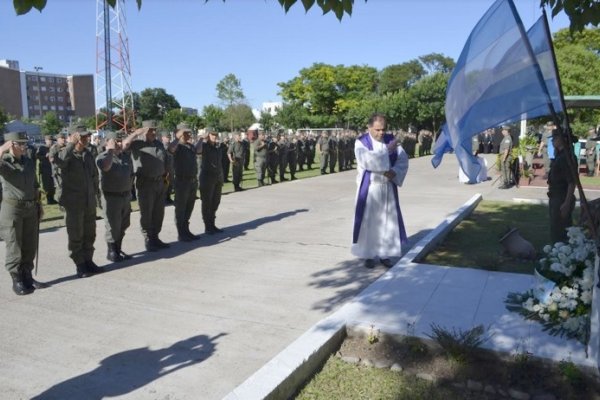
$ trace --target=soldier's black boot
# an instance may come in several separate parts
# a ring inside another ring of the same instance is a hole
[[[145,241],[145,247],[147,251],[151,252],[155,252],[159,250],[158,246],[156,244],[152,239],[148,238],[146,238]]]
[[[81,262],[83,263],[76,264],[76,268],[77,276],[80,278],[86,278],[92,276],[93,274],[88,268],[85,262]]]
[[[118,242],[116,242],[117,250],[119,254],[124,260],[128,260],[132,258],[132,256],[122,251],[121,244],[122,246],[122,240]]]
[[[264,186],[264,182],[263,180],[259,180],[258,183],[258,187],[260,187]]]
[[[49,287],[50,285],[46,283],[40,282],[34,279],[32,275],[32,271],[28,269],[24,269],[23,272],[23,281],[25,285],[28,289],[43,289]]]
[[[189,223],[186,223],[183,227],[185,231],[186,234],[193,240],[199,240],[201,236],[193,234],[189,229]]]
[[[107,243],[107,254],[106,258],[110,261],[115,262],[119,262],[123,260],[123,258],[119,252],[116,243]]]
[[[11,272],[10,274],[13,282],[12,288],[15,294],[18,295],[25,295],[33,293],[34,289],[26,287],[26,286],[21,273],[16,272],[18,273]]]
[[[169,244],[162,241],[157,236],[153,238],[153,241],[156,247],[160,248],[158,249],[169,248],[170,246]]]
[[[186,228],[181,224],[178,224],[177,228],[178,234],[178,240],[184,242],[190,242],[194,240],[194,239],[191,234],[191,231],[189,234]]]
[[[94,263],[93,260],[86,260],[85,263],[86,266],[89,272],[90,272],[93,274],[101,273],[105,271],[105,270]]]

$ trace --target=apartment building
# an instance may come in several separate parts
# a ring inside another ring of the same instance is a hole
[[[87,117],[95,114],[94,86],[94,75],[70,75],[47,73],[42,70],[30,71],[23,71],[19,69],[18,61],[8,60],[0,60],[0,106],[8,113],[17,117],[39,118],[49,111],[55,112],[60,120],[67,122],[73,117]]]

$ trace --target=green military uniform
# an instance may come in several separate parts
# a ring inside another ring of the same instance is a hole
[[[267,138],[267,170],[270,180],[271,184],[279,182],[276,179],[277,170],[279,163],[279,147],[277,143],[271,138]]]
[[[175,176],[174,186],[175,192],[175,220],[178,233],[178,239],[182,241],[191,241],[197,239],[196,235],[192,234],[189,229],[189,223],[195,204],[198,187],[198,173],[197,152],[195,144],[187,142],[178,141],[174,150],[170,147],[173,152],[173,161]],[[191,130],[188,125],[180,124],[177,131],[186,131],[191,135]]]
[[[312,169],[312,164],[314,164],[316,153],[316,145],[317,141],[311,136],[311,137],[307,138],[306,142],[307,164],[308,169]]]
[[[560,241],[566,243],[568,239],[566,229],[573,225],[572,214],[574,207],[574,201],[571,202],[569,211],[566,217],[561,216],[560,208],[567,197],[570,184],[574,184],[574,178],[569,165],[568,157],[572,157],[573,165],[577,165],[573,153],[567,149],[563,149],[559,151],[555,148],[555,155],[548,178],[549,215],[550,219],[550,227],[551,243],[555,243]]]
[[[243,175],[243,171],[245,163],[245,149],[244,145],[241,140],[233,140],[229,146],[227,153],[232,161],[232,178],[235,192],[242,190],[241,185]]]
[[[143,139],[134,140],[129,147],[133,158],[138,201],[140,212],[140,224],[142,233],[145,239],[145,246],[148,251],[156,251],[170,246],[159,239],[159,234],[163,225],[167,183],[164,181],[167,174],[167,151],[161,142],[155,139],[149,140]],[[143,127],[148,135],[151,130],[157,130],[154,121],[143,121]]]
[[[92,260],[94,252],[94,244],[96,236],[96,213],[98,186],[98,173],[93,156],[88,148],[83,148],[81,152],[77,151],[75,143],[68,143],[58,154],[54,161],[60,167],[62,182],[62,192],[59,203],[65,209],[65,223],[68,235],[68,246],[70,253],[70,257],[76,265],[78,277],[86,277],[101,271]],[[78,133],[82,138],[90,135],[82,125],[74,128],[73,134]]]
[[[589,129],[589,130],[585,148],[586,150],[586,156],[587,176],[594,176],[596,168],[596,148],[597,142],[595,139],[596,137],[595,128],[593,127]]]
[[[166,170],[167,174],[165,194],[165,204],[173,204],[174,186],[173,185],[175,173],[174,170],[174,166],[173,155],[167,151],[166,156]],[[171,140],[171,136],[169,132],[163,132],[162,135],[163,142],[163,146],[167,147]]]
[[[33,262],[35,258],[38,238],[38,220],[39,216],[38,185],[34,161],[24,154],[18,157],[10,153],[0,154],[0,176],[3,188],[2,206],[0,208],[0,236],[6,244],[5,267],[10,274],[13,281],[13,291],[18,295],[30,294],[36,288],[44,287],[32,278]],[[25,144],[27,140],[26,132],[10,132],[4,135],[6,141],[17,142]]]
[[[287,139],[282,135],[279,136],[277,143],[278,166],[279,172],[279,177],[281,182],[286,181],[285,174],[288,163],[289,143]]]
[[[205,226],[206,233],[211,234],[223,231],[215,226],[216,214],[220,203],[224,176],[223,178],[222,162],[221,158],[223,155],[219,148],[219,144],[215,143],[216,137],[216,132],[207,128],[207,132],[214,137],[215,140],[203,143],[202,150],[202,163],[200,177],[200,190],[202,206],[202,215]]]
[[[293,138],[291,142],[288,141],[287,144],[288,151],[287,152],[287,158],[288,164],[291,180],[295,180],[296,178],[295,176],[298,159],[297,144],[296,138]]]
[[[345,139],[342,135],[338,135],[336,139],[337,145],[337,157],[338,169],[340,172],[345,170],[346,164],[345,155],[346,157],[346,143]]]
[[[128,152],[111,150],[105,150],[99,154],[95,161],[100,173],[100,186],[102,194],[102,210],[105,226],[105,239],[107,243],[107,259],[114,262],[132,258],[122,251],[122,242],[125,232],[130,225],[132,181],[133,171],[133,162]],[[122,139],[117,132],[107,132],[105,137],[106,141]],[[102,167],[108,166],[107,171]]]
[[[500,144],[499,153],[501,156],[500,162],[501,164],[501,170],[503,183],[501,188],[506,188],[510,187],[511,181],[511,169],[512,157],[511,153],[512,149],[512,139],[510,133],[504,136]],[[507,157],[503,161],[502,156],[506,150],[508,153]],[[506,130],[510,128],[504,127],[502,128]]]
[[[45,144],[39,146],[36,152],[36,157],[38,161],[38,169],[43,189],[46,195],[47,203],[50,204],[56,204],[55,198],[55,186],[53,178],[52,164],[49,159],[49,151],[52,144],[49,146]],[[52,137],[48,135],[44,138],[51,143]]]
[[[320,156],[320,170],[322,175],[327,173],[327,168],[330,163],[330,157],[329,138],[325,135],[323,135],[318,138],[317,144],[319,148]]]
[[[66,132],[63,131],[56,135],[57,139],[57,143],[53,144],[50,148],[48,152],[48,158],[51,164],[52,170],[52,177],[54,182],[55,192],[55,200],[59,203],[62,193],[62,178],[60,168],[56,162],[59,152],[64,148],[66,144],[64,141],[66,138]]]
[[[296,141],[297,161],[297,166],[299,171],[303,171],[304,170],[304,166],[307,162],[307,156],[306,151],[305,140],[302,136],[298,136]]]
[[[254,165],[258,183],[258,186],[264,186],[264,182],[266,170],[267,162],[267,146],[264,140],[259,138],[255,141],[254,146]]]
[[[337,154],[338,143],[337,138],[332,134],[331,134],[328,139],[329,145],[329,173],[334,173],[335,171],[335,167],[337,162],[337,158],[338,152]]]

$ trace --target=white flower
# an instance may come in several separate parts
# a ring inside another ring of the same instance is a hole
[[[583,291],[580,297],[580,299],[584,305],[585,303],[586,305],[591,304],[592,298],[592,291],[590,290],[587,290]]]
[[[549,254],[551,252],[552,248],[550,245],[545,245],[543,248],[544,253]]]
[[[557,311],[558,308],[556,303],[554,302],[550,302],[552,303],[548,304],[548,310],[549,312],[553,312]]]

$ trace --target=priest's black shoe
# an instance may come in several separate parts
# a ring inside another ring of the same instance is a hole
[[[386,259],[380,259],[381,264],[383,265],[387,268],[389,268],[393,267],[394,263],[388,258],[384,258]]]
[[[375,261],[372,259],[366,259],[364,263],[365,268],[369,269],[373,269],[375,266]]]

